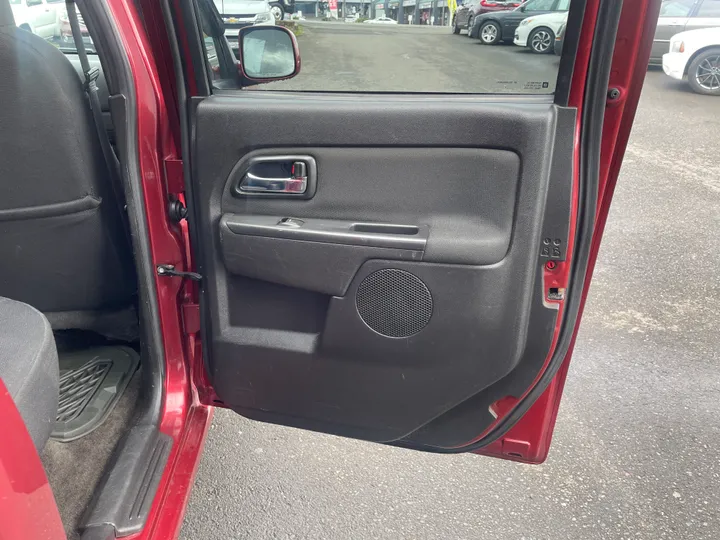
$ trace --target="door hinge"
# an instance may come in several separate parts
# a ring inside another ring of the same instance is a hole
[[[186,278],[195,281],[201,281],[202,279],[201,274],[194,272],[180,271],[176,270],[174,265],[165,264],[157,265],[157,275],[161,277],[177,277]]]
[[[185,187],[183,167],[183,160],[176,158],[165,158],[164,163],[165,173],[167,188],[169,194],[179,194],[185,192]]]
[[[201,330],[200,319],[200,314],[199,305],[195,303],[187,303],[182,305],[182,313],[183,329],[185,334],[192,334],[197,333]]]

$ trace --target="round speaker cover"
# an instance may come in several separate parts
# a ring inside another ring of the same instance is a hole
[[[356,295],[356,307],[361,318],[371,329],[384,336],[399,338],[409,337],[417,333],[427,325],[432,315],[433,301],[430,292],[424,282],[415,275],[400,269],[383,269],[374,272],[366,277],[359,286]]]

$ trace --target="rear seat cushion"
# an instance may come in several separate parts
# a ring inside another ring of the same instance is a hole
[[[44,315],[27,304],[0,297],[0,375],[15,403],[38,450],[44,447],[52,431],[58,410],[59,378],[59,366],[56,345],[50,325]]]

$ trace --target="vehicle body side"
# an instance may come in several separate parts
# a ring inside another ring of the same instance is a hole
[[[525,47],[529,46],[528,39],[531,34],[538,28],[548,28],[552,33],[553,42],[561,27],[567,22],[567,12],[555,12],[542,15],[528,17],[522,21],[516,30],[514,37],[514,41],[515,45]]]
[[[510,11],[496,12],[483,14],[475,18],[472,26],[469,30],[469,36],[473,38],[478,38],[480,33],[481,26],[488,22],[492,22],[498,25],[500,29],[500,41],[511,41],[514,39],[515,31],[522,21],[528,17],[552,13],[558,11],[558,5],[564,0],[556,0],[549,5],[542,0],[530,0],[519,7]]]
[[[482,14],[503,11],[508,11],[520,6],[520,3],[513,1],[499,1],[495,2],[491,1],[477,1],[464,4],[458,8],[454,17],[454,24],[461,29],[469,29],[470,24],[475,17]]]
[[[271,4],[266,0],[213,0],[223,20],[226,30],[226,36],[229,40],[236,41],[240,29],[247,26],[264,25],[273,25],[277,22],[271,12]]]
[[[371,24],[399,24],[395,20],[388,17],[376,17],[378,18],[365,20],[364,23]]]
[[[11,7],[17,26],[28,30],[37,35],[46,39],[51,39],[57,34],[58,20],[58,13],[55,3],[50,3],[46,0],[11,0]]]
[[[676,79],[681,80],[688,74],[688,68],[696,57],[706,51],[712,49],[716,49],[720,50],[720,28],[707,28],[703,29],[685,31],[672,36],[670,40],[669,51],[664,54],[662,58],[662,64],[664,72],[669,76]]]
[[[562,24],[556,35],[554,47],[554,54],[561,57],[564,44],[567,24]]]
[[[720,16],[704,16],[710,6],[716,4],[720,5],[720,0],[663,0],[661,8],[661,12],[657,23],[649,65],[662,65],[663,55],[668,52],[671,39],[677,34],[689,30],[696,30],[706,28],[720,27]]]

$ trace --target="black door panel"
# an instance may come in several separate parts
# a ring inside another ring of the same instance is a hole
[[[438,262],[485,264],[500,262],[509,246],[521,158],[516,153],[507,150],[474,148],[402,147],[394,148],[354,146],[348,147],[304,147],[301,152],[315,156],[319,178],[317,191],[310,201],[298,201],[268,196],[260,200],[238,199],[234,187],[239,180],[236,167],[227,181],[222,203],[223,213],[374,222],[428,226],[430,231],[423,260]],[[252,152],[253,156],[282,154],[283,148]],[[289,152],[300,153],[301,149],[293,148]]]
[[[220,237],[225,268],[229,273],[335,296],[343,296],[357,272],[365,261],[373,259],[412,260],[423,260],[423,251],[393,247],[378,247],[331,242],[321,242],[232,232],[232,227],[243,223],[238,221],[235,214],[225,214],[220,221]]]
[[[565,247],[570,199],[557,193],[571,193],[574,112],[542,101],[521,103],[510,97],[501,99],[364,96],[345,97],[254,92],[206,98],[195,107],[192,192],[199,256],[198,267],[204,278],[202,299],[206,325],[205,357],[212,384],[223,403],[250,417],[377,441],[402,441],[441,447],[459,446],[483,430],[493,419],[487,408],[499,398],[524,392],[548,353],[557,310],[544,299],[541,250],[547,230]],[[237,196],[238,164],[253,156],[310,155],[317,165],[315,193],[309,199]]]

